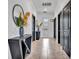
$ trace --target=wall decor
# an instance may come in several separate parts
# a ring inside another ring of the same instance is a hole
[[[24,11],[21,5],[19,4],[15,4],[13,7],[12,14],[13,20],[16,26],[19,27],[19,33],[20,37],[23,37],[24,33],[24,26],[28,25],[27,24],[28,18],[30,16],[30,12],[26,12],[24,15]]]

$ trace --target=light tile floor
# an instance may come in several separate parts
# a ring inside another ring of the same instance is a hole
[[[25,59],[70,59],[61,47],[56,41],[55,39],[42,38],[42,39],[34,41],[33,41],[32,45],[32,49],[30,54],[28,55],[26,55]]]

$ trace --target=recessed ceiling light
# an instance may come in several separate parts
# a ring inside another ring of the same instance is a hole
[[[43,13],[47,13],[47,9],[46,7],[43,11]]]

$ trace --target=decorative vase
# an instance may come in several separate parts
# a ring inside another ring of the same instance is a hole
[[[36,40],[39,40],[40,38],[40,31],[36,31]]]
[[[23,26],[19,28],[19,32],[20,38],[22,38],[24,34],[24,30]]]

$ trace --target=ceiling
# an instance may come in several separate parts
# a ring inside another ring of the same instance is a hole
[[[39,16],[44,18],[47,17],[48,18],[53,17],[54,19],[54,17],[57,13],[61,11],[61,10],[64,6],[65,5],[67,4],[69,0],[31,0],[36,11],[38,17]],[[45,4],[47,5],[42,5]]]
[[[54,5],[56,5],[57,3],[56,0],[52,1],[53,0],[32,0],[36,9],[37,12],[42,12],[46,7],[47,9],[47,10],[51,12],[52,11],[54,10]],[[44,6],[41,4],[49,2],[51,3],[51,6]],[[56,4],[55,4],[55,3],[56,3]]]

